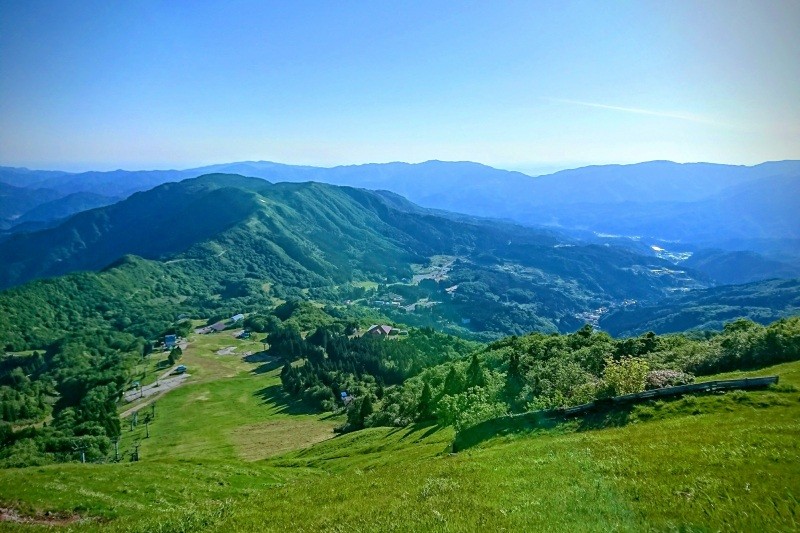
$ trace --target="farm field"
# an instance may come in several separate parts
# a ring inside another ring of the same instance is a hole
[[[450,454],[453,430],[434,427],[375,428],[334,437],[335,418],[314,414],[280,394],[277,364],[244,361],[241,355],[217,356],[215,351],[234,344],[240,354],[257,344],[237,341],[223,333],[192,340],[182,360],[193,374],[188,383],[158,399],[150,439],[143,438],[143,426],[123,433],[122,450],[139,440],[141,461],[115,464],[68,464],[0,472],[0,502],[27,517],[58,517],[64,530],[175,531],[300,531],[473,530],[639,531],[648,530],[725,531],[797,529],[800,474],[800,363],[786,363],[746,375],[779,374],[782,382],[771,390],[692,397],[638,406],[624,424],[590,425],[577,420],[525,434],[496,437],[457,454]],[[27,530],[37,525],[2,522],[2,530]]]

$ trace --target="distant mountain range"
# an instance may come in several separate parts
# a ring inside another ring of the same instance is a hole
[[[518,289],[528,296],[518,298],[525,326],[565,330],[608,304],[633,298],[648,306],[675,290],[800,276],[800,161],[769,162],[753,167],[662,162],[586,167],[535,178],[474,163],[431,161],[419,164],[393,163],[322,168],[262,162],[242,162],[186,170],[67,173],[0,167],[0,227],[7,229],[0,239],[0,287],[9,287],[34,279],[76,271],[101,269],[129,253],[156,260],[191,260],[200,265],[219,252],[224,263],[238,251],[270,255],[269,265],[251,266],[265,278],[285,287],[319,287],[355,279],[396,280],[409,276],[408,265],[436,254],[462,255],[468,260],[455,269],[467,278],[474,268],[492,282],[477,291],[503,298],[503,290]],[[349,203],[357,193],[378,218],[391,214],[388,228],[340,201],[344,190]],[[308,181],[346,185],[385,192],[377,193],[294,184]],[[479,258],[474,233],[480,227],[488,251]],[[485,319],[472,323],[506,333],[515,331]],[[244,279],[239,266],[231,266],[226,279]],[[467,315],[466,301],[450,318],[455,322]],[[270,244],[254,238],[244,228],[255,228]],[[527,230],[495,220],[501,219],[538,229]],[[239,243],[233,248],[218,241],[223,236]],[[212,171],[218,175],[176,183]],[[330,234],[350,244],[328,243]],[[642,280],[621,272],[648,273]],[[670,273],[658,282],[652,272]],[[403,229],[393,226],[402,212]],[[523,280],[543,274],[536,284]],[[548,302],[536,304],[535,292]],[[540,243],[526,250],[525,241]],[[331,214],[329,204],[340,206]]]
[[[800,277],[800,161],[771,162],[750,167],[700,163],[682,164],[660,161],[630,165],[593,166],[536,177],[469,162],[443,162],[371,164],[327,168],[287,165],[261,161],[224,164],[185,170],[84,172],[73,173],[0,167],[0,242],[14,233],[31,232],[55,226],[75,213],[116,203],[132,194],[163,184],[211,173],[232,173],[279,182],[311,181],[394,192],[424,207],[510,221],[534,227],[550,227],[589,242],[622,246],[641,254],[664,257],[678,263],[695,252],[701,256],[682,265],[699,270],[717,283],[743,283],[776,277]]]
[[[7,184],[0,192],[0,223],[6,230],[31,219],[24,214],[40,205],[77,193],[95,194],[91,202],[68,201],[49,210],[52,221],[86,208],[112,203],[135,192],[147,190],[158,185],[210,173],[232,173],[279,182],[312,181],[394,192],[424,207],[494,218],[503,218],[527,225],[549,225],[564,230],[646,237],[653,240],[674,241],[686,249],[708,248],[765,253],[780,261],[800,257],[800,161],[771,162],[749,167],[701,163],[683,164],[661,161],[629,165],[592,166],[536,177],[469,162],[443,162],[370,164],[329,168],[288,165],[259,161],[215,165],[188,170],[88,172],[75,174],[0,167],[0,183]],[[47,223],[40,211],[35,221]]]
[[[135,194],[116,204],[79,213],[53,228],[35,232],[14,234],[0,244],[0,288],[12,287],[34,279],[112,267],[123,257],[134,255],[170,265],[208,292],[204,298],[263,296],[283,298],[311,293],[335,301],[351,282],[374,281],[386,286],[386,298],[405,298],[404,307],[421,301],[420,311],[409,313],[407,319],[468,325],[470,330],[500,334],[537,330],[572,331],[599,308],[617,305],[628,299],[653,303],[677,290],[709,286],[709,280],[698,271],[673,269],[671,262],[618,247],[584,243],[556,232],[422,208],[394,194],[314,183],[275,183],[236,175],[216,174],[164,185]],[[416,268],[425,268],[436,257],[450,257],[446,274],[419,286],[412,282]]]

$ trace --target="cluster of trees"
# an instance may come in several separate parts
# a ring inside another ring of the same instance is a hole
[[[153,341],[169,333],[185,337],[192,328],[189,320],[176,320],[177,316],[192,317],[220,314],[228,317],[255,302],[265,306],[269,299],[260,295],[223,300],[213,297],[214,293],[225,291],[224,286],[166,264],[143,260],[135,257],[126,257],[100,273],[87,272],[32,282],[0,293],[0,420],[0,466],[19,466],[80,459],[97,460],[105,457],[120,430],[116,404],[132,378],[130,371],[134,361],[151,352]],[[182,352],[177,347],[168,356],[173,362],[180,358]]]
[[[588,326],[568,335],[546,335],[537,333],[522,337],[510,337],[491,344],[474,354],[471,363],[458,362],[427,370],[397,389],[386,391],[386,400],[377,409],[392,413],[398,421],[420,420],[434,415],[441,423],[453,423],[459,428],[501,414],[578,405],[600,398],[637,392],[650,388],[682,384],[692,381],[694,375],[707,375],[726,371],[758,368],[786,361],[800,360],[800,316],[762,326],[746,319],[728,323],[720,333],[654,335],[650,332],[638,337],[615,339]],[[483,376],[480,384],[474,377],[478,371],[479,365]]]
[[[383,400],[385,389],[399,387],[404,381],[429,367],[461,359],[477,347],[476,343],[437,332],[429,328],[411,329],[407,335],[399,335],[388,338],[381,336],[358,336],[358,323],[352,319],[336,318],[326,314],[326,325],[320,325],[303,335],[297,326],[310,313],[322,312],[317,308],[311,312],[306,304],[288,303],[275,310],[276,320],[265,318],[251,318],[249,324],[273,324],[265,340],[269,343],[269,353],[286,360],[280,376],[284,390],[295,397],[301,398],[316,408],[324,410],[336,410],[344,407],[343,392],[353,401],[347,400],[348,421],[344,429],[357,429],[369,424],[367,420],[375,414],[374,404]]]
[[[295,338],[294,343],[302,342],[300,351],[290,356],[303,358],[304,364],[298,366],[286,365],[281,376],[285,390],[293,394],[302,396],[319,408],[331,410],[340,405],[340,393],[345,392],[355,397],[374,396],[376,400],[382,399],[385,386],[399,385],[408,378],[417,374],[425,368],[462,357],[474,348],[473,344],[453,337],[437,333],[430,329],[412,329],[407,336],[390,339],[371,336],[351,337],[340,327],[334,326],[320,327],[305,339]],[[283,330],[269,336],[272,351],[276,345],[271,342],[276,335],[285,338],[286,334]]]
[[[350,428],[380,425],[404,425],[417,421],[434,420],[441,424],[452,424],[460,429],[489,418],[509,413],[573,406],[601,398],[637,392],[642,390],[691,382],[695,376],[740,369],[752,369],[787,361],[800,360],[800,316],[762,326],[746,319],[728,323],[720,333],[654,335],[652,331],[637,337],[615,339],[587,325],[574,333],[565,335],[536,333],[499,340],[473,352],[471,356],[456,355],[440,365],[428,359],[429,365],[417,371],[395,374],[369,365],[370,356],[360,355],[344,366],[338,363],[338,347],[307,358],[304,366],[285,366],[282,378],[286,389],[295,394],[304,394],[323,408],[332,408],[338,391],[350,387],[360,401],[351,403],[348,412]],[[381,354],[382,346],[401,343],[383,342],[375,345],[365,344],[365,353]]]
[[[42,372],[44,365],[44,358],[40,353],[34,352],[30,355],[4,355],[0,360],[0,420],[11,423],[20,423],[39,420],[45,416],[49,411],[50,406],[46,398],[53,393],[52,382],[36,379]]]
[[[22,466],[77,459],[81,455],[88,460],[99,460],[107,455],[114,440],[120,433],[120,424],[116,405],[129,379],[129,372],[135,357],[141,357],[146,349],[145,341],[130,334],[108,330],[89,330],[79,333],[65,336],[51,344],[43,354],[35,353],[27,357],[5,356],[2,380],[9,383],[8,387],[23,394],[35,409],[26,411],[26,416],[14,418],[13,409],[7,408],[5,402],[14,399],[4,394],[0,434],[4,442],[0,455],[0,466]],[[42,421],[49,413],[52,417],[38,426],[30,425],[16,431],[11,431],[11,423]]]

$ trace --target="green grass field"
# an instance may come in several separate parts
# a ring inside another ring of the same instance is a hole
[[[492,438],[456,454],[450,454],[453,430],[433,427],[377,428],[334,437],[332,428],[341,421],[313,413],[281,394],[277,363],[244,360],[240,355],[217,356],[215,350],[234,345],[239,354],[261,348],[257,342],[237,341],[226,332],[194,339],[182,360],[192,374],[190,381],[156,401],[156,417],[147,440],[142,426],[124,433],[121,447],[127,451],[134,442],[141,442],[141,462],[97,465],[72,464],[0,471],[0,507],[15,509],[23,515],[42,518],[47,511],[58,517],[83,519],[60,526],[62,530],[161,531],[476,531],[480,530],[573,531],[787,531],[800,529],[800,363],[784,364],[746,375],[780,374],[782,383],[772,390],[700,396],[638,405],[623,420],[574,420],[543,429]],[[22,530],[46,527],[3,522],[0,530]]]

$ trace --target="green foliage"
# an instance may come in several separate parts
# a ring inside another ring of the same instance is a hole
[[[373,420],[397,424],[425,418],[430,410],[436,413],[440,423],[457,423],[457,411],[473,402],[503,406],[500,411],[516,413],[581,405],[603,397],[634,393],[650,388],[693,382],[694,374],[704,375],[728,370],[758,368],[780,362],[800,359],[800,317],[781,320],[766,327],[747,321],[731,322],[720,334],[698,337],[694,335],[659,335],[649,332],[640,336],[616,340],[587,326],[570,335],[532,333],[522,337],[510,337],[494,342],[465,359],[429,368],[404,382],[401,389],[388,394],[380,407],[386,416],[376,416]],[[458,422],[462,428],[473,422],[472,415],[463,414],[468,420]],[[433,401],[421,401],[422,393],[429,390]],[[482,391],[478,402],[475,391]]]
[[[433,394],[429,383],[425,381],[417,407],[418,419],[423,421],[430,419],[433,415]]]
[[[472,387],[463,392],[453,395],[445,395],[439,402],[438,410],[440,422],[446,425],[452,425],[458,431],[492,418],[505,415],[508,408],[503,404],[492,400],[493,396],[487,389],[479,387]]]
[[[466,372],[466,385],[468,388],[477,387],[482,387],[486,385],[487,379],[478,357],[477,353],[473,353],[470,364]]]
[[[637,393],[645,390],[649,370],[649,366],[647,362],[638,358],[628,356],[616,361],[609,357],[605,362],[605,367],[603,371],[603,383],[609,396],[614,396]]]
[[[281,320],[273,314],[252,314],[245,318],[243,325],[246,330],[262,333],[271,333],[277,331],[281,325]]]
[[[169,365],[174,365],[176,361],[177,361],[181,358],[183,353],[181,348],[178,345],[169,352],[167,362],[168,360]]]
[[[743,285],[722,286],[671,295],[655,304],[630,306],[617,309],[602,317],[599,326],[615,335],[627,336],[650,330],[660,333],[678,332],[692,329],[719,331],[732,321],[742,318],[765,325],[785,317],[797,315],[800,311],[800,280],[772,279]]]

